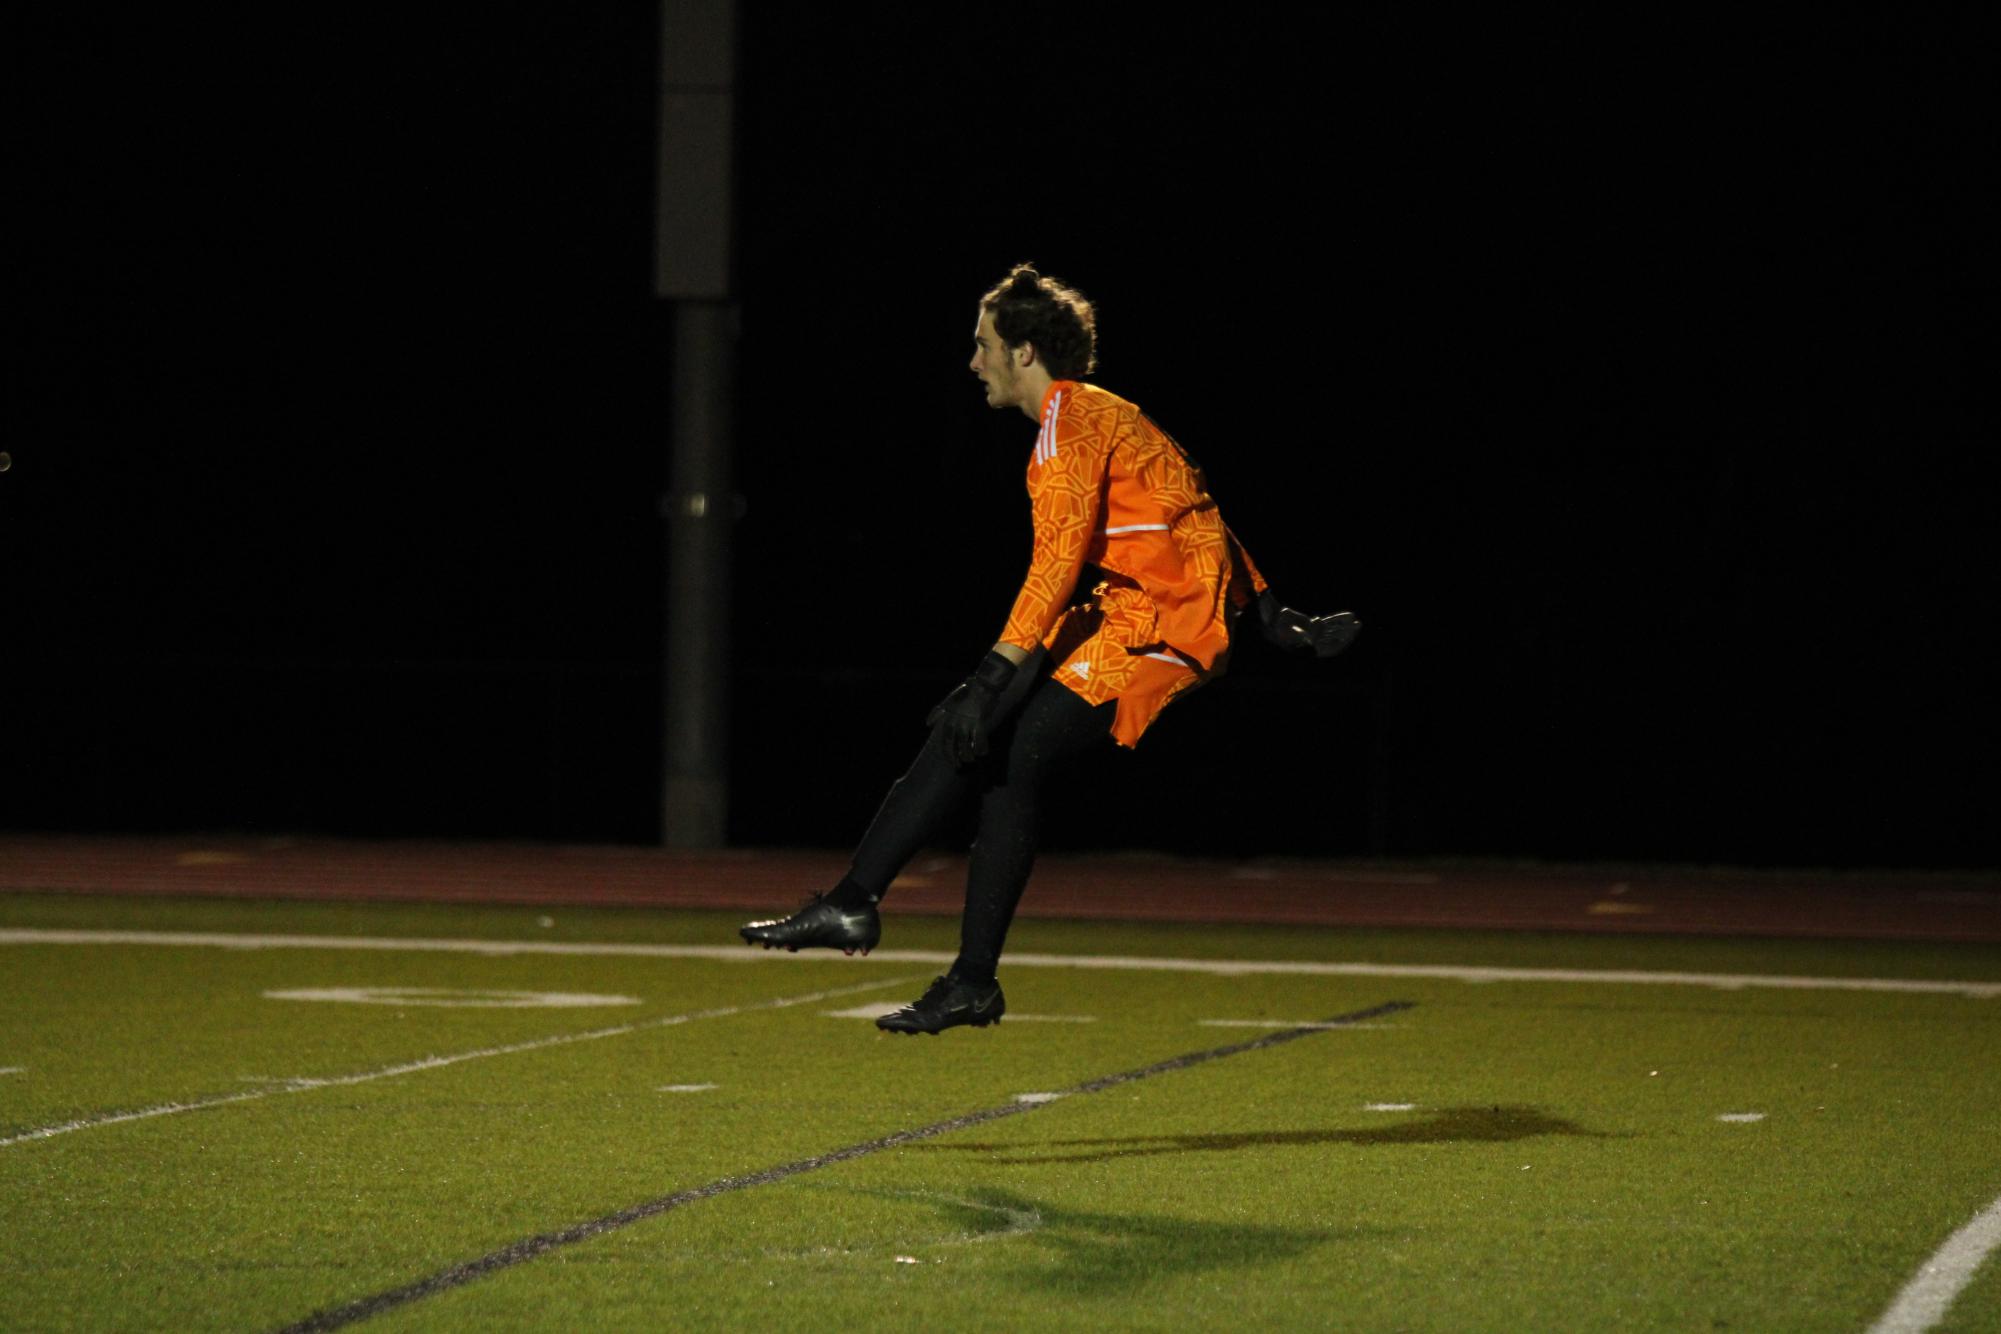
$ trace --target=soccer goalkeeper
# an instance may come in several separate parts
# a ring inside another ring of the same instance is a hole
[[[1105,737],[1131,749],[1167,704],[1224,672],[1236,618],[1253,607],[1266,639],[1326,658],[1348,647],[1361,625],[1350,612],[1314,618],[1280,605],[1221,517],[1199,470],[1172,439],[1131,403],[1081,379],[1095,368],[1094,308],[1079,293],[1023,264],[982,298],[970,367],[983,383],[989,407],[1018,409],[1041,426],[1026,472],[1034,526],[1032,563],[998,640],[970,676],[929,712],[930,735],[907,773],[892,786],[841,883],[789,917],[746,924],[740,934],[768,948],[828,947],[867,953],[881,938],[877,905],[892,880],[955,810],[977,801],[979,830],[971,851],[959,957],[920,999],[876,1021],[885,1030],[919,1034],[998,1022],[1006,1005],[995,973],[1008,929],[1036,857],[1041,791],[1052,770]]]

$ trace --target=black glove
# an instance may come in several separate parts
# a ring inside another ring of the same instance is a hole
[[[1349,646],[1359,632],[1362,623],[1349,611],[1316,617],[1283,606],[1268,589],[1259,595],[1257,606],[1264,636],[1267,641],[1285,648],[1310,650],[1322,658],[1334,656]]]
[[[1016,666],[998,652],[990,650],[976,670],[931,711],[926,721],[950,757],[962,767],[987,754],[987,737],[990,721],[1001,696],[1015,676]]]

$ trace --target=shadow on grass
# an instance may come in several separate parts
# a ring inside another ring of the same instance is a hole
[[[1054,1256],[1054,1263],[1025,1262],[1002,1270],[1008,1280],[1025,1286],[1087,1296],[1123,1292],[1170,1277],[1213,1269],[1241,1271],[1295,1257],[1327,1242],[1361,1237],[1363,1229],[1304,1229],[1252,1224],[1232,1224],[1140,1214],[1124,1214],[1061,1208],[1041,1204],[1010,1192],[990,1188],[972,1191],[965,1199],[934,1197],[927,1201],[974,1242],[1013,1236]]]
[[[1512,1142],[1546,1136],[1612,1138],[1607,1133],[1585,1129],[1574,1122],[1526,1106],[1440,1108],[1421,1119],[1362,1129],[1277,1130],[1050,1140],[1023,1144],[975,1143],[930,1143],[907,1146],[912,1151],[986,1153],[994,1163],[1016,1165],[1101,1162],[1115,1159],[1192,1152],[1222,1152],[1252,1148],[1346,1144],[1366,1146]],[[1025,1152],[1036,1148],[1060,1151],[1040,1154]]]

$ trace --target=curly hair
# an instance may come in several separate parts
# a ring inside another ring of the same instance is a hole
[[[1095,370],[1095,313],[1092,304],[1077,291],[1038,272],[1030,263],[1021,263],[981,299],[981,309],[992,314],[996,333],[1009,348],[1032,343],[1053,379],[1076,379]]]

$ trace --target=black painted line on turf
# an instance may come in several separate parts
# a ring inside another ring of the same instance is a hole
[[[898,1146],[1036,1110],[1064,1097],[1094,1093],[1223,1058],[1266,1048],[1414,1008],[1416,1002],[1390,1001],[1359,1011],[1229,1045],[1191,1053],[1073,1085],[1047,1101],[1009,1103],[871,1140],[750,1174],[723,1178],[705,1185],[654,1199],[571,1227],[530,1237],[417,1281],[315,1314],[282,1329],[279,1334],[311,1334],[338,1329],[460,1286],[567,1245],[578,1243],[702,1200],[779,1181]]]

